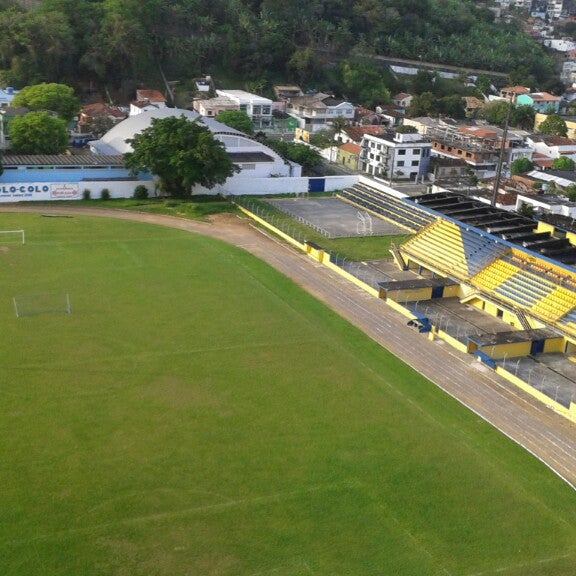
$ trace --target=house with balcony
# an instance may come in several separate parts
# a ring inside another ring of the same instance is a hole
[[[389,180],[396,179],[423,180],[427,175],[431,153],[431,142],[419,134],[388,132],[380,135],[365,134],[362,141],[359,163],[359,169],[376,178]]]
[[[273,104],[272,100],[264,97],[241,90],[217,90],[217,95],[230,100],[236,105],[238,109],[246,113],[252,120],[255,130],[267,129],[273,126],[273,118],[272,114]]]
[[[316,93],[293,98],[287,103],[287,112],[298,119],[299,124],[299,128],[312,133],[329,128],[333,120],[340,117],[351,123],[354,119],[355,109],[354,105],[346,101],[324,93]]]
[[[545,92],[536,92],[538,93],[522,94],[518,95],[515,101],[516,105],[526,105],[530,106],[536,110],[536,112],[540,112],[549,114],[552,113],[559,113],[561,98]]]

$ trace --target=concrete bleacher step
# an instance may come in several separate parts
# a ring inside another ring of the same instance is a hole
[[[406,228],[413,232],[417,231],[430,222],[434,217],[414,206],[410,206],[405,202],[392,196],[386,194],[365,184],[358,183],[344,190],[339,195],[344,199],[352,203],[363,207],[369,209],[377,215],[383,218]]]

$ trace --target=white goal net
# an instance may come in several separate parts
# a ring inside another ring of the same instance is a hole
[[[0,230],[0,245],[17,244],[25,244],[25,229],[20,229],[18,230]]]
[[[71,314],[71,306],[70,297],[67,292],[45,292],[47,293],[27,294],[18,295],[13,297],[14,310],[17,317],[31,316],[49,313],[58,313]]]

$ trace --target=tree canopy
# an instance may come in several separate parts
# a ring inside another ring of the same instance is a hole
[[[534,164],[530,159],[526,158],[518,158],[510,163],[510,169],[512,174],[520,174],[529,172],[534,169]]]
[[[567,126],[565,121],[557,114],[550,114],[539,126],[538,130],[541,133],[550,135],[565,136],[567,135]]]
[[[316,150],[305,144],[296,142],[288,142],[277,140],[268,140],[267,144],[287,159],[301,165],[305,171],[309,171],[317,166],[322,165],[322,157]]]
[[[33,111],[42,111],[53,112],[68,122],[80,111],[80,103],[74,92],[74,89],[67,85],[54,83],[41,83],[35,85],[27,86],[17,93],[13,100],[13,105],[26,107]]]
[[[232,128],[240,131],[248,135],[254,135],[254,127],[251,119],[246,112],[239,110],[223,110],[216,115],[215,119],[220,122]]]
[[[133,151],[124,155],[125,166],[133,173],[148,171],[159,177],[162,189],[171,196],[182,197],[191,195],[194,185],[200,185],[209,189],[226,181],[238,168],[234,165],[221,142],[214,138],[208,128],[197,121],[192,121],[183,116],[178,117],[154,118],[151,125],[128,141],[132,147]]]
[[[506,100],[496,100],[485,105],[481,112],[481,117],[485,119],[489,123],[503,127],[505,123],[508,112],[508,107],[511,106],[509,122],[510,126],[516,127],[525,130],[532,130],[534,126],[535,112],[534,108],[528,105],[517,105],[511,104]]]
[[[10,139],[12,152],[19,154],[56,154],[63,153],[68,145],[68,133],[66,121],[45,111],[38,111],[15,117],[10,122],[8,132]]]
[[[291,81],[305,83],[324,82],[331,72],[321,64],[318,49],[349,57],[355,54],[373,54],[514,73],[513,83],[545,88],[555,77],[554,61],[539,44],[515,25],[496,22],[492,12],[473,0],[344,0],[246,0],[213,0],[41,0],[37,1],[0,2],[0,67],[8,84],[19,86],[41,82],[93,80],[115,87],[161,76],[160,69],[171,79],[189,79],[204,73],[208,66],[227,71],[229,76],[246,80],[260,80],[277,72]],[[336,71],[346,77],[343,91],[361,102],[381,99],[378,75],[369,69],[366,84],[357,80],[356,65],[350,71]],[[384,86],[391,90],[390,82],[385,77]],[[420,92],[432,91],[424,86]]]
[[[573,171],[575,168],[576,162],[575,164],[574,160],[566,156],[561,156],[553,160],[552,165],[552,169],[557,170],[564,170]]]

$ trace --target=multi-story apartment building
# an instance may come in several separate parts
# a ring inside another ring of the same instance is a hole
[[[430,160],[431,144],[429,140],[419,134],[390,132],[378,135],[365,134],[362,141],[359,164],[359,169],[373,176],[388,180],[401,179],[420,180],[426,176]]]

